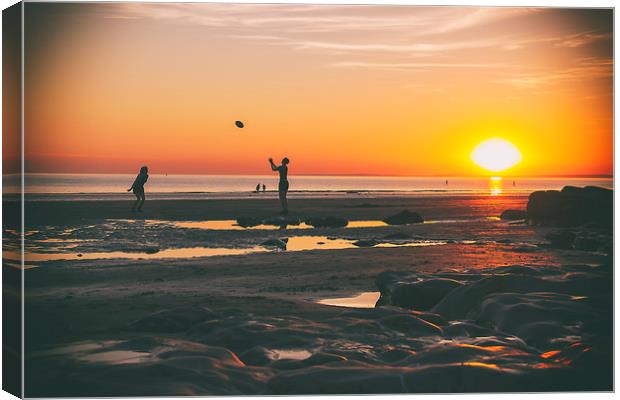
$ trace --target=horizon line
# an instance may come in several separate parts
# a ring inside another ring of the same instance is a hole
[[[307,174],[302,173],[291,175],[291,177],[297,176],[336,177],[373,177],[396,178],[488,178],[492,177],[513,178],[614,178],[614,174],[547,174],[525,175],[503,175],[496,173],[469,175],[447,174],[419,175],[393,175],[371,174],[357,174],[353,173],[347,174]],[[24,175],[124,175],[134,175],[136,172],[25,172]],[[198,176],[270,176],[274,174],[266,173],[262,174],[256,173],[248,173],[244,174],[232,173],[229,174],[225,173],[216,174],[202,173],[154,173],[150,175],[160,175],[164,176],[169,175]],[[22,173],[7,173],[2,175],[19,175]]]

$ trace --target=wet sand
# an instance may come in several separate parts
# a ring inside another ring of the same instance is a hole
[[[293,215],[317,216],[345,215],[351,220],[367,220],[378,219],[404,208],[416,210],[426,218],[458,216],[486,216],[489,212],[497,216],[506,208],[524,208],[527,201],[527,196],[486,196],[470,195],[444,196],[440,195],[423,197],[374,196],[370,194],[351,194],[344,198],[293,198],[289,200],[289,206]],[[266,193],[248,199],[176,200],[151,200],[147,197],[142,217],[151,219],[187,221],[200,220],[227,220],[245,216],[272,217],[280,211],[276,193]],[[40,226],[48,224],[69,224],[107,219],[120,219],[135,218],[136,214],[129,213],[134,198],[128,194],[127,201],[40,201],[25,202],[26,226]],[[15,207],[8,204],[2,217],[11,226],[19,222],[19,214],[15,212]],[[51,200],[56,196],[48,196]]]
[[[175,221],[228,220],[243,217],[273,217],[278,208],[273,199],[224,201],[147,201],[143,217],[126,212],[130,202],[32,202],[26,204],[27,247],[38,254],[91,254],[123,252],[145,256],[131,259],[113,257],[46,261],[42,255],[26,272],[26,396],[70,396],[446,392],[581,390],[611,390],[611,268],[609,255],[599,251],[560,250],[550,247],[544,236],[555,230],[498,220],[504,209],[524,209],[526,196],[462,196],[456,197],[399,198],[295,199],[290,205],[295,217],[336,216],[359,221],[378,221],[405,208],[420,213],[429,223],[408,225],[340,228],[217,230],[175,225]],[[419,281],[452,280],[460,287],[446,294],[434,308],[424,310],[389,306],[358,308],[330,306],[318,302],[378,292],[377,277],[388,271]],[[358,242],[371,240],[374,246],[325,249],[315,241],[311,250],[292,251],[263,244],[269,240],[304,239],[310,236]],[[206,257],[157,258],[158,254],[173,249],[200,248],[250,249],[258,247],[269,251]],[[404,246],[416,242],[440,241],[438,245]],[[9,275],[17,272],[5,262],[3,269]],[[395,247],[378,247],[385,243],[397,243]]]

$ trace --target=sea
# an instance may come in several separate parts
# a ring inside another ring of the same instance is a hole
[[[502,195],[528,194],[533,191],[559,189],[567,185],[580,186],[598,186],[613,189],[613,178],[583,177],[400,177],[378,176],[290,176],[290,197],[336,197],[360,195],[391,196],[423,196],[479,194]],[[238,198],[273,195],[277,191],[278,179],[276,175],[169,175],[151,174],[145,187],[148,197],[162,199]],[[24,174],[26,200],[63,200],[72,199],[101,200],[126,199],[132,195],[127,192],[136,176],[132,174]],[[21,175],[3,175],[3,194],[20,194]],[[261,192],[256,193],[256,187],[260,183]],[[266,192],[262,192],[263,183],[266,187]]]

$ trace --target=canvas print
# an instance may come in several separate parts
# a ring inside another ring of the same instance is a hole
[[[3,389],[21,397],[84,397],[613,391],[613,8],[498,7],[305,4],[22,2],[3,10]]]

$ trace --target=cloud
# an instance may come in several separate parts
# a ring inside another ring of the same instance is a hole
[[[419,36],[441,34],[463,30],[511,17],[532,13],[532,9],[520,8],[430,7],[416,6],[327,5],[222,4],[177,4],[129,3],[116,5],[116,8],[110,8],[109,17],[128,18],[144,18],[191,23],[209,27],[227,27],[236,29],[251,28],[279,29],[283,32],[294,33],[309,32],[322,33],[341,33],[345,31],[380,31],[401,30],[403,34]]]
[[[578,47],[599,41],[603,40],[607,40],[612,38],[612,32],[602,33],[585,32],[574,35],[570,35],[562,39],[557,40],[556,46],[561,47],[566,47],[573,48]]]
[[[588,31],[574,34],[532,37],[524,39],[514,39],[511,42],[504,45],[504,49],[509,50],[518,50],[526,48],[534,44],[550,44],[559,48],[576,48],[600,41],[612,39],[613,36],[611,32],[602,32]]]
[[[445,69],[467,69],[471,68],[476,69],[484,69],[505,68],[509,67],[507,65],[491,63],[462,63],[456,62],[434,63],[413,62],[411,63],[400,63],[396,62],[392,63],[366,62],[335,62],[328,65],[337,68],[357,68],[374,69],[397,70],[407,71],[414,70]]]
[[[548,23],[562,17],[563,13],[543,8],[509,7],[453,7],[269,4],[187,4],[125,3],[104,6],[108,18],[140,18],[165,23],[193,24],[203,27],[224,38],[257,42],[263,45],[285,47],[292,50],[324,55],[323,66],[342,69],[366,69],[389,71],[422,71],[442,69],[472,69],[491,70],[505,77],[495,81],[519,87],[540,87],[562,81],[573,81],[610,76],[612,67],[599,59],[577,60],[580,48],[612,38],[612,33],[588,24],[586,14],[574,14],[585,16],[582,22],[563,25]],[[538,57],[526,56],[516,59],[510,51],[539,52],[543,49],[550,58],[556,52],[567,60],[576,60],[574,67],[557,70],[544,69]],[[543,17],[531,18],[540,13]]]
[[[595,79],[610,78],[613,76],[613,59],[609,58],[585,58],[578,61],[577,65],[573,67],[527,73],[512,73],[510,77],[498,80],[496,82],[509,84],[518,87],[527,89],[540,87],[560,83],[577,82]]]

